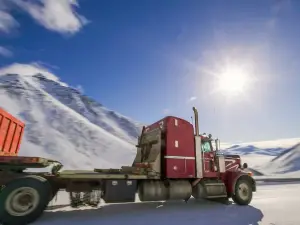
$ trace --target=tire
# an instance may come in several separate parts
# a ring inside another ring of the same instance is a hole
[[[13,181],[7,184],[0,194],[0,224],[7,225],[25,225],[29,224],[33,222],[40,217],[47,206],[49,202],[49,197],[51,194],[51,187],[47,180],[41,177],[33,176],[28,176]],[[22,205],[21,199],[24,204]],[[30,207],[27,205],[32,205]],[[23,206],[26,204],[27,206]]]
[[[244,178],[240,178],[236,183],[234,193],[232,196],[233,201],[237,204],[240,205],[249,205],[252,199],[253,193],[252,186],[250,182],[246,179]]]

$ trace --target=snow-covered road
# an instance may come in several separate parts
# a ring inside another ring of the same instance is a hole
[[[300,184],[280,184],[278,185],[262,185],[258,186],[258,191],[254,196],[251,206],[237,206],[233,204],[228,206],[210,202],[198,202],[191,200],[186,204],[182,202],[170,202],[161,204],[160,202],[124,204],[111,204],[98,209],[75,210],[71,211],[67,208],[45,213],[43,217],[34,224],[39,225],[117,225],[124,224],[137,225],[159,224],[170,225],[180,225],[188,223],[208,225],[253,225],[257,224],[270,225],[300,225],[300,215],[299,211],[300,201]]]

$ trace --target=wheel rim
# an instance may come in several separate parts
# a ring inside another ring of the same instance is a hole
[[[241,183],[238,187],[238,194],[239,196],[242,200],[247,201],[249,198],[250,193],[250,189],[248,185],[245,183]]]
[[[5,203],[5,208],[8,213],[13,216],[24,216],[29,214],[35,210],[39,202],[40,197],[38,193],[35,189],[28,187],[23,187],[15,190],[9,194]]]

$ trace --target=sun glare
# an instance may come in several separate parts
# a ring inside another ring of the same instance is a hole
[[[240,67],[231,65],[232,66],[228,66],[222,71],[217,76],[217,87],[218,91],[222,92],[225,94],[231,94],[229,95],[243,93],[249,81],[249,75],[246,71],[241,68]]]

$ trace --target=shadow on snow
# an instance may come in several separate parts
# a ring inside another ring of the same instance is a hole
[[[172,224],[173,225],[188,223],[190,222],[198,224],[223,225],[250,225],[248,224],[256,225],[263,217],[263,213],[258,209],[252,206],[222,205],[217,203],[206,201],[197,201],[192,199],[187,204],[183,202],[159,202],[137,203],[115,204],[106,205],[101,208],[93,209],[66,211],[49,212],[45,212],[43,216],[34,224],[45,225],[53,224],[58,225],[80,225],[84,224],[89,225],[97,225],[101,224],[110,225],[126,224],[135,225]]]

